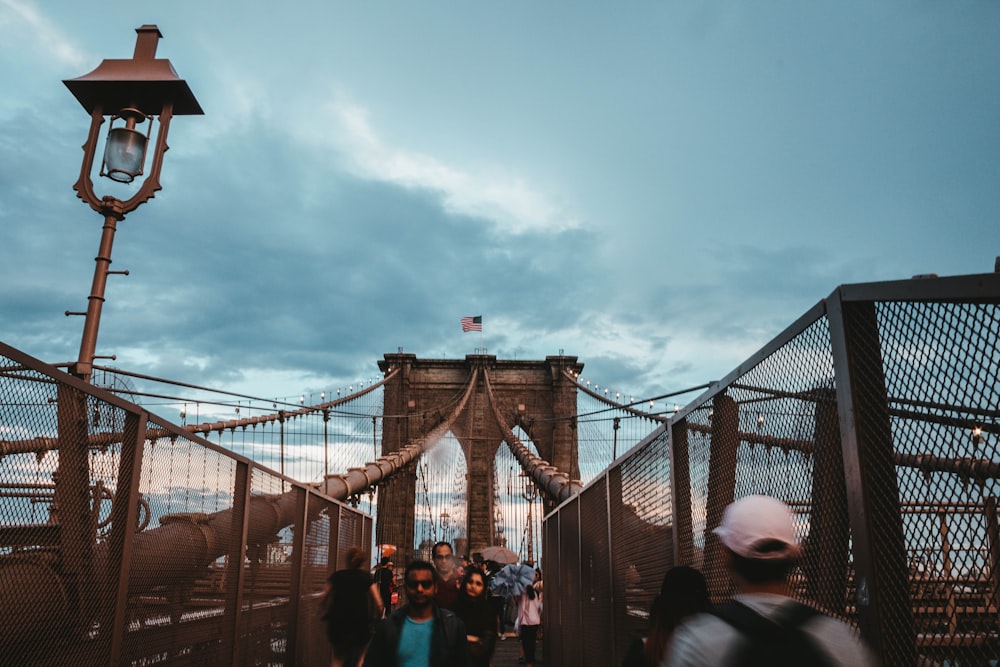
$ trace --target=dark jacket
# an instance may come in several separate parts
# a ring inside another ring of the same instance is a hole
[[[430,650],[430,667],[466,667],[468,659],[467,652],[466,630],[462,621],[453,612],[435,606],[434,611],[432,639]],[[395,667],[397,663],[398,646],[403,625],[408,614],[408,606],[404,606],[391,614],[376,626],[375,634],[365,656],[364,667]]]
[[[478,599],[470,599],[463,591],[460,595],[455,610],[456,615],[463,621],[466,629],[466,634],[480,638],[478,642],[469,642],[468,649],[470,656],[469,665],[488,667],[497,642],[497,613],[493,605],[489,603],[485,596]]]

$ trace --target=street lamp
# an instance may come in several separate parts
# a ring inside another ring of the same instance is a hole
[[[107,277],[110,273],[111,253],[117,223],[160,190],[159,177],[164,154],[168,148],[166,141],[172,115],[202,115],[203,111],[185,81],[179,78],[168,60],[155,58],[157,44],[162,35],[155,24],[138,27],[134,56],[127,60],[105,60],[93,71],[81,77],[63,82],[92,118],[89,134],[83,147],[84,155],[79,178],[73,187],[78,196],[105,219],[87,311],[83,314],[67,311],[67,315],[86,315],[78,360],[71,370],[75,375],[89,381],[91,375]],[[99,197],[95,194],[92,176],[101,126],[107,116],[111,121],[98,174],[120,183],[130,183],[142,176],[141,185],[135,194],[125,201],[109,195]],[[145,168],[154,124],[158,125],[148,175]]]

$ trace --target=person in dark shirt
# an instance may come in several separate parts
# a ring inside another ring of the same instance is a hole
[[[391,613],[393,607],[392,600],[392,594],[395,587],[394,580],[393,564],[387,556],[382,558],[373,578],[374,582],[378,587],[380,596],[382,600],[385,615]]]
[[[355,667],[364,656],[365,649],[371,635],[369,624],[372,610],[381,617],[382,602],[376,585],[371,582],[367,567],[368,559],[365,551],[357,547],[352,547],[347,554],[347,568],[335,571],[328,578],[323,598],[326,610],[322,618],[326,621],[326,632],[333,649],[332,667],[350,666]]]
[[[438,542],[433,546],[432,555],[437,575],[435,603],[442,608],[453,610],[457,602],[463,573],[457,566],[451,545],[447,542]]]
[[[498,622],[494,607],[489,603],[485,577],[481,571],[471,567],[463,578],[455,613],[461,618],[465,625],[469,651],[469,667],[488,667],[496,644]]]
[[[685,566],[676,566],[667,571],[662,581],[659,594],[653,601],[649,616],[647,634],[641,637],[636,637],[630,645],[621,667],[658,667],[664,658],[673,631],[682,621],[691,615],[708,611],[710,604],[706,580],[699,570]]]
[[[467,667],[468,660],[466,630],[463,622],[454,613],[435,605],[436,579],[434,566],[425,561],[418,560],[410,562],[405,571],[405,584],[407,604],[391,614],[377,625],[365,658],[364,667],[396,667],[400,665],[426,665],[430,667]]]

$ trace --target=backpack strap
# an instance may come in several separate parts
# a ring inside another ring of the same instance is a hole
[[[831,665],[828,656],[801,627],[804,623],[822,613],[813,607],[794,601],[787,602],[773,618],[765,617],[750,607],[736,600],[713,608],[710,612],[734,628],[748,640],[749,644],[734,648],[723,663],[729,665],[755,664],[749,654],[759,654],[758,648],[767,653],[772,649],[780,647],[780,653],[793,659],[790,664],[824,666]],[[786,663],[769,660],[767,664],[771,667]]]

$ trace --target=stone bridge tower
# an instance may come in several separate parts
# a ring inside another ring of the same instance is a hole
[[[577,392],[575,384],[562,374],[565,369],[578,374],[584,368],[575,356],[548,356],[544,361],[500,360],[490,355],[469,355],[459,360],[418,359],[414,354],[385,354],[379,366],[383,373],[399,367],[400,371],[384,388],[382,454],[388,454],[425,435],[450,415],[455,400],[460,397],[476,368],[487,373],[502,416],[509,427],[520,426],[536,446],[540,456],[575,479],[580,477],[576,433]],[[503,435],[494,418],[481,372],[472,396],[450,430],[463,448],[468,471],[467,492],[467,545],[458,545],[455,552],[472,554],[493,543],[494,500],[493,496],[494,460],[498,449],[503,443]],[[398,473],[393,481],[380,489],[379,512],[376,523],[376,543],[397,545],[400,559],[406,562],[411,558],[414,541],[416,475],[414,471],[406,474]]]

